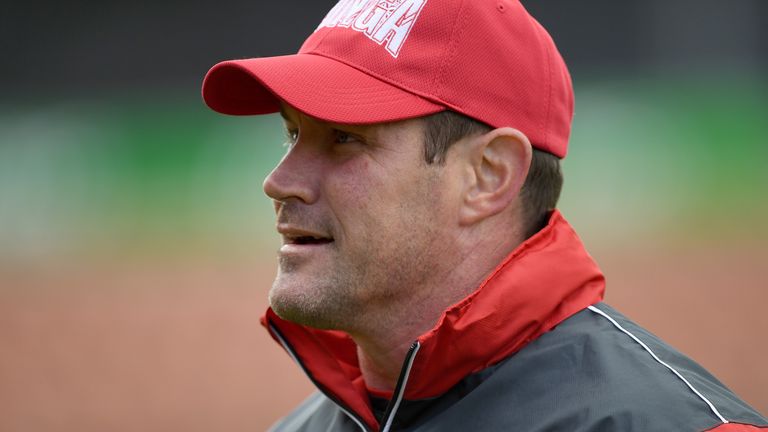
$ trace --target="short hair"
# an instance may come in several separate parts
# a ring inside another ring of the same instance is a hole
[[[553,154],[534,148],[530,168],[521,192],[521,200],[523,207],[523,225],[526,238],[532,236],[546,225],[551,211],[556,207],[562,187],[563,177],[559,158]],[[424,155],[425,161],[429,164],[443,164],[449,148],[456,142],[467,136],[486,133],[493,129],[488,125],[453,111],[447,110],[424,117],[425,124]]]

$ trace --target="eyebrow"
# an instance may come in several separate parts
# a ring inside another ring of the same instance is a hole
[[[335,129],[340,130],[348,131],[352,133],[364,133],[361,129],[367,125],[349,124],[339,123],[316,119],[318,121],[326,124],[330,127]],[[284,105],[280,104],[279,113],[283,120],[287,122],[294,123],[296,122],[289,114]]]
[[[279,113],[282,118],[287,121],[291,121],[291,120],[288,115],[288,114],[283,106],[281,105],[279,109]]]
[[[344,129],[353,129],[356,125],[347,125],[340,123],[329,122],[327,121],[313,118],[314,121],[326,124],[330,127],[341,130]],[[294,123],[296,122],[285,108],[285,106],[281,104],[279,111],[280,116],[287,122]]]

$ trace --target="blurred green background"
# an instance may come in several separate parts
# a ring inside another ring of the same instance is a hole
[[[257,324],[274,271],[273,209],[261,192],[261,182],[283,153],[281,123],[275,116],[236,118],[209,112],[198,95],[202,75],[219,59],[293,52],[333,2],[287,1],[280,5],[233,2],[217,7],[169,2],[150,5],[87,3],[7,6],[0,18],[0,45],[7,54],[2,60],[0,112],[0,431],[262,430],[310,392],[310,385]],[[716,1],[570,2],[524,2],[552,33],[573,71],[577,106],[569,154],[564,163],[566,181],[560,206],[608,276],[608,301],[704,364],[763,413],[768,412],[768,375],[760,358],[768,354],[766,335],[768,208],[768,9],[765,2],[740,0],[724,5]]]
[[[206,109],[195,94],[180,98],[160,96],[150,99],[124,98],[94,98],[87,101],[52,101],[0,110],[0,189],[3,199],[0,209],[0,249],[8,260],[63,255],[124,254],[251,253],[254,245],[273,234],[271,205],[261,192],[261,182],[283,153],[281,123],[277,116],[239,118],[217,115]],[[569,155],[564,163],[567,180],[561,207],[581,229],[601,242],[623,236],[636,237],[649,233],[678,236],[695,242],[696,238],[753,240],[767,233],[760,223],[768,213],[767,189],[768,81],[751,77],[712,77],[690,81],[671,79],[612,81],[577,81],[578,105]]]

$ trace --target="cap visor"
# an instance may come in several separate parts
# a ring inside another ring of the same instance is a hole
[[[266,114],[279,111],[280,100],[311,116],[331,122],[354,124],[376,123],[406,119],[442,111],[446,108],[373,77],[359,70],[333,59],[313,54],[297,54],[295,55],[227,61],[216,64],[207,74],[203,83],[203,99],[210,108],[223,114],[242,115]]]

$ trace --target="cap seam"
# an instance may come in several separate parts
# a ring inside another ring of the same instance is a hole
[[[553,78],[552,58],[553,54],[551,50],[550,44],[545,44],[545,47],[547,54],[548,82],[548,94],[547,107],[545,116],[544,133],[544,143],[541,144],[544,146],[551,147],[549,140],[549,132],[551,110],[553,95]]]
[[[452,28],[450,44],[441,64],[438,73],[434,76],[433,85],[438,93],[442,96],[442,91],[445,83],[447,67],[452,61],[457,52],[461,34],[465,31],[466,25],[459,25],[466,2],[466,0],[461,0],[461,4],[459,8],[453,23]]]
[[[542,30],[539,24],[533,18],[529,16],[529,20],[531,20],[538,37],[540,45],[542,45],[546,54],[547,78],[547,97],[545,114],[542,129],[543,135],[541,147],[545,147],[551,150],[551,145],[549,141],[549,129],[552,100],[553,97],[552,92],[553,71],[552,73],[552,55],[550,44],[546,43],[546,36],[542,34]]]
[[[314,41],[314,47],[309,49],[310,51],[318,48],[322,43],[328,36],[330,33],[329,29],[323,29],[326,30],[324,34],[316,41]],[[304,45],[303,43],[302,45],[297,52],[296,55],[300,54]],[[320,28],[313,30],[313,34],[320,30],[318,29]]]

